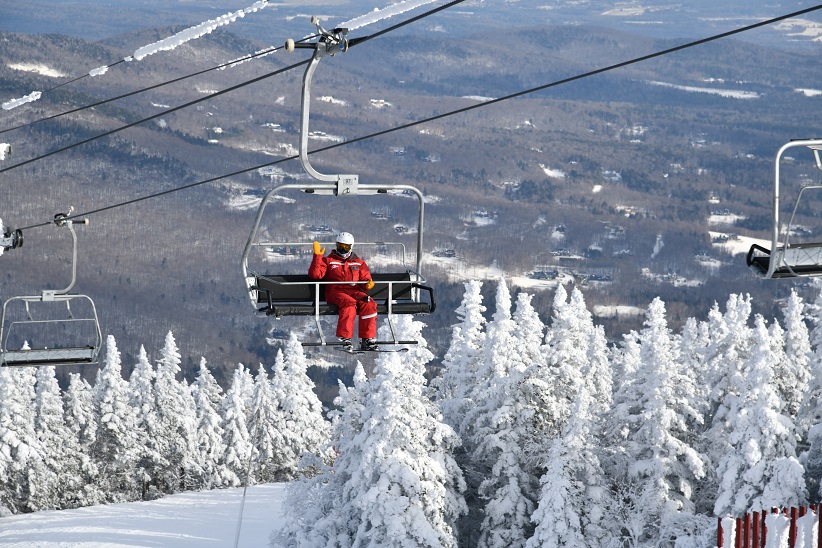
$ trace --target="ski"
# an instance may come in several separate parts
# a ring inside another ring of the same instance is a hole
[[[367,350],[355,349],[347,350],[341,347],[337,347],[338,350],[350,354],[363,355],[367,353],[397,353],[406,352],[410,349],[407,348],[395,349],[383,349]]]

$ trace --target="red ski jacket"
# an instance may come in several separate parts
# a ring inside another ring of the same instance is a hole
[[[340,256],[336,251],[332,251],[329,255],[325,256],[315,254],[308,272],[310,278],[317,280],[332,281],[336,282],[343,281],[353,282],[370,280],[372,276],[366,262],[353,253],[346,259]],[[332,284],[325,287],[327,301],[330,294],[337,292],[350,294],[358,292],[365,292],[364,284]]]

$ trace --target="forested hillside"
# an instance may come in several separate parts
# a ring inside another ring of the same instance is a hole
[[[816,136],[819,112],[814,85],[822,75],[818,57],[789,25],[717,41],[317,154],[312,161],[324,172],[358,173],[363,182],[416,184],[427,196],[423,269],[445,311],[458,306],[463,280],[505,275],[545,310],[559,281],[582,287],[610,342],[641,325],[641,315],[611,313],[642,309],[657,296],[668,303],[669,320],[676,329],[733,293],[752,294],[755,311],[771,318],[792,288],[810,298],[811,286],[764,284],[748,272],[741,254],[726,243],[767,236],[774,152],[790,138]],[[290,70],[176,111],[168,110],[287,67],[306,55],[281,52],[221,70],[215,70],[65,116],[38,122],[42,118],[214,67],[311,30],[304,17],[278,18],[264,38],[250,16],[251,33],[234,26],[137,62],[117,63],[138,48],[183,29],[172,9],[163,16],[178,21],[175,26],[133,29],[98,40],[56,34],[0,33],[5,57],[0,69],[0,91],[4,100],[46,89],[40,100],[3,112],[1,141],[13,144],[13,155],[0,163],[0,217],[7,226],[38,225],[73,206],[76,212],[96,211],[80,234],[77,290],[96,299],[104,332],[119,340],[127,372],[137,363],[140,344],[158,348],[169,330],[184,336],[182,368],[189,382],[194,378],[204,355],[224,388],[237,362],[271,361],[284,333],[294,330],[309,339],[311,323],[255,319],[245,294],[238,264],[260,195],[273,186],[305,176],[296,160],[254,169],[290,157],[297,149],[300,70]],[[608,66],[687,42],[700,29],[692,11],[662,11],[660,29],[683,16],[688,25],[677,32],[633,31],[630,23],[608,26],[587,24],[603,5],[563,5],[562,11],[524,20],[502,7],[473,3],[469,12],[444,12],[439,21],[383,36],[323,61],[315,79],[311,148],[346,141]],[[304,200],[283,205],[274,233],[285,241],[310,241],[340,230],[352,231],[359,240],[413,241],[410,201],[336,203]],[[43,226],[26,232],[26,246],[2,256],[2,298],[65,285],[70,249],[64,233]],[[447,349],[451,318],[436,313],[426,319],[426,336],[438,357]],[[811,158],[798,155],[785,169],[786,184],[795,188],[818,180]],[[814,238],[818,200],[811,195],[797,221]],[[134,122],[134,126],[38,160],[33,159]],[[116,63],[104,74],[57,86],[97,67]],[[193,184],[197,186],[142,202],[141,197]],[[490,37],[487,30],[504,28],[506,41]],[[323,390],[335,392],[334,378],[323,381]],[[718,31],[721,19],[712,19],[705,30]],[[741,6],[716,8],[744,15]]]
[[[820,501],[820,402],[822,377],[820,299],[809,305],[793,292],[777,318],[753,315],[751,296],[735,294],[706,312],[707,320],[688,319],[680,330],[670,329],[664,301],[652,300],[641,326],[612,347],[589,312],[582,291],[556,288],[551,309],[535,310],[532,295],[521,292],[514,300],[505,281],[492,284],[494,299],[483,299],[481,282],[466,282],[439,377],[426,382],[426,367],[435,358],[422,335],[423,324],[406,316],[397,325],[400,337],[422,342],[405,353],[383,353],[368,377],[361,363],[325,417],[305,371],[314,364],[294,337],[272,361],[252,370],[238,364],[226,391],[215,382],[204,359],[193,383],[182,379],[176,339],[169,333],[155,361],[141,347],[134,372],[125,376],[115,338],[107,338],[105,364],[92,385],[73,375],[67,388],[60,390],[52,368],[0,368],[0,511],[13,513],[154,498],[181,491],[292,479],[284,529],[275,533],[276,546],[316,546],[328,543],[391,545],[398,537],[429,546],[573,546],[712,547],[717,516]]]

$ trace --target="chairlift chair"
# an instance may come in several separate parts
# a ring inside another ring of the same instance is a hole
[[[87,218],[77,222],[67,218],[70,214],[60,214],[55,217],[55,224],[59,227],[66,227],[71,234],[73,243],[71,283],[63,290],[44,290],[38,295],[11,297],[4,302],[0,322],[0,366],[39,366],[92,365],[97,363],[102,343],[102,336],[95,306],[91,298],[85,295],[69,293],[76,282],[77,239],[73,224],[88,224]]]
[[[805,193],[822,189],[820,185],[813,185],[802,188],[798,194],[790,219],[785,229],[781,230],[779,217],[780,197],[780,161],[787,150],[797,147],[806,147],[813,152],[817,169],[822,170],[822,158],[819,153],[822,148],[822,139],[805,139],[791,141],[780,148],[775,159],[775,169],[771,239],[770,250],[758,244],[752,245],[747,255],[747,264],[757,274],[767,279],[776,278],[811,277],[822,275],[822,242],[813,242],[791,243],[790,238],[794,230],[794,222],[799,205]]]
[[[314,53],[304,75],[302,87],[300,138],[300,159],[303,169],[315,180],[307,183],[289,183],[278,186],[267,193],[259,206],[252,230],[242,256],[242,271],[251,303],[257,315],[265,317],[313,316],[319,335],[319,341],[302,342],[303,346],[328,346],[341,344],[327,341],[322,329],[321,316],[336,316],[339,308],[324,301],[325,286],[336,283],[310,279],[307,274],[273,274],[249,265],[250,254],[281,247],[306,248],[313,242],[268,242],[259,232],[266,208],[284,191],[297,191],[314,196],[353,197],[374,195],[387,196],[406,193],[417,197],[418,206],[415,268],[409,268],[405,263],[405,247],[402,243],[382,242],[357,243],[358,246],[400,246],[404,271],[397,273],[373,273],[374,287],[369,293],[378,305],[378,313],[387,316],[392,338],[377,344],[418,344],[416,340],[397,340],[392,317],[397,314],[429,314],[435,310],[434,292],[421,274],[423,245],[424,199],[420,190],[408,184],[360,184],[357,175],[341,174],[337,175],[321,174],[308,161],[308,144],[311,82],[318,63],[322,57],[347,50],[346,29],[324,31],[315,17],[311,22],[316,25],[321,37],[316,44],[295,44],[293,40],[287,41],[287,50],[292,51],[296,48],[313,48]]]

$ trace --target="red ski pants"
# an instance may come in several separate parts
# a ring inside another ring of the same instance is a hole
[[[359,314],[359,338],[376,338],[377,303],[364,292],[350,293],[336,292],[327,297],[327,302],[339,306],[339,317],[336,332],[336,337],[347,338],[353,338],[355,317]]]

